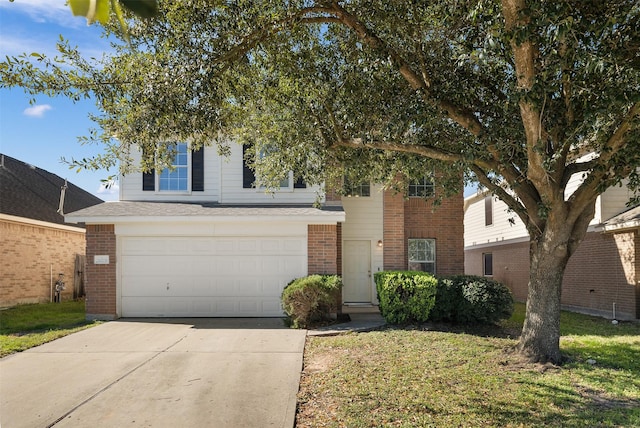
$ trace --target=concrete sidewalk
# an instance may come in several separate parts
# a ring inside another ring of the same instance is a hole
[[[329,336],[354,332],[366,332],[380,329],[386,325],[386,322],[379,312],[373,313],[349,313],[350,321],[317,328],[308,330],[307,335],[310,336]]]
[[[285,329],[281,319],[240,319],[128,320],[113,321],[0,360],[0,423],[2,427],[161,427],[293,427],[295,418],[296,398],[302,366],[305,331]]]

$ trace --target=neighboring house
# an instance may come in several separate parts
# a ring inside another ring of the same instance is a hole
[[[630,196],[625,187],[614,187],[601,194],[596,201],[596,211],[584,240],[569,261],[564,277],[561,302],[566,309],[620,319],[640,319],[640,206],[629,210],[625,205]],[[526,302],[529,270],[529,237],[524,225],[515,213],[509,211],[504,203],[485,191],[466,198],[464,202],[465,214],[465,273],[489,276],[506,284],[512,291],[516,300]],[[572,191],[571,184],[578,185],[574,180],[568,187],[568,192]]]
[[[65,196],[62,206],[64,212],[77,210],[101,203],[102,200],[53,174],[5,155],[0,155],[0,255],[2,253],[0,283],[0,306],[5,307],[23,303],[34,303],[52,300],[52,286],[58,279],[59,273],[63,273],[66,288],[62,295],[65,300],[74,296],[74,278],[77,273],[76,264],[76,255],[85,255],[85,228],[65,223],[62,213],[57,212],[60,208],[61,189],[66,185]]]
[[[293,174],[283,178],[280,189],[271,194],[253,186],[256,177],[244,162],[242,145],[232,145],[231,156],[221,157],[214,146],[190,152],[185,145],[179,145],[173,170],[156,173],[132,173],[120,178],[120,201],[102,204],[66,215],[67,220],[87,224],[87,314],[88,318],[147,317],[185,317],[283,316],[280,300],[283,288],[293,279],[311,274],[342,274],[344,285],[342,299],[346,306],[374,307],[377,303],[373,274],[380,270],[418,268],[445,274],[462,272],[464,264],[463,239],[463,195],[446,200],[434,213],[430,202],[420,198],[409,198],[366,184],[355,188],[351,197],[321,197],[320,208],[314,207],[321,189],[293,181]]]

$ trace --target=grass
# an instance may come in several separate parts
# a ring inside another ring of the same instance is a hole
[[[69,301],[60,303],[28,304],[18,306],[0,311],[0,357],[25,350],[89,327],[96,324],[85,319],[85,310],[84,301]]]
[[[474,426],[535,427],[539,426],[576,427],[640,426],[640,325],[631,323],[612,325],[610,321],[571,313],[563,313],[561,348],[569,361],[560,367],[527,363],[511,350],[517,341],[515,337],[523,319],[524,307],[519,304],[513,318],[494,328],[448,330],[431,326],[420,329],[389,329],[381,331],[330,337],[309,338],[305,351],[305,363],[298,400],[297,427],[467,427]]]

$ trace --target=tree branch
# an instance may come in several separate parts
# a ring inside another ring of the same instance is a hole
[[[392,60],[399,72],[409,85],[415,91],[421,91],[425,100],[444,110],[448,117],[460,125],[474,136],[478,137],[482,135],[484,131],[484,127],[471,111],[465,108],[447,100],[435,99],[429,96],[430,79],[425,70],[422,70],[422,76],[415,72],[410,65],[399,53],[392,49],[372,31],[356,17],[345,10],[338,2],[334,2],[333,7],[334,13],[342,24],[352,29],[356,34],[366,45],[375,50],[379,51]]]

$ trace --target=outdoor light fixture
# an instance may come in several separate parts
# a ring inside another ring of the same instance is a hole
[[[382,240],[378,240],[377,245],[378,247],[382,247],[383,246],[383,242]]]

